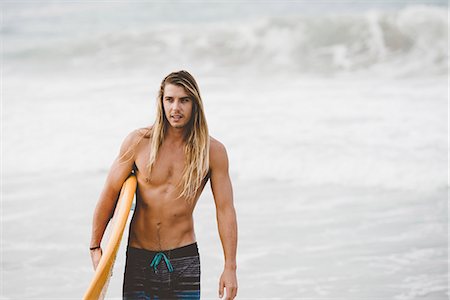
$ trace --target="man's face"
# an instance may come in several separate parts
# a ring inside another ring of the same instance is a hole
[[[164,88],[163,98],[163,102],[164,112],[167,119],[172,127],[177,128],[182,128],[186,126],[191,118],[193,105],[192,101],[186,92],[183,87],[176,85],[170,84],[166,84]]]

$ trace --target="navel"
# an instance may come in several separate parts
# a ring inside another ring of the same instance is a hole
[[[172,177],[173,173],[173,168],[171,167],[169,167],[167,177],[168,178],[170,179]]]

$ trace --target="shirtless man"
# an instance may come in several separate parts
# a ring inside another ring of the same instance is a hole
[[[209,178],[216,207],[218,228],[225,258],[224,269],[219,281],[219,297],[223,298],[225,289],[226,299],[234,299],[237,293],[236,261],[237,241],[237,222],[233,202],[232,187],[228,171],[228,160],[225,147],[218,141],[209,135],[198,86],[192,75],[185,71],[172,72],[162,81],[159,93],[156,120],[152,126],[131,132],[125,139],[118,155],[111,167],[94,213],[91,243],[91,257],[95,270],[102,255],[100,243],[107,225],[112,215],[121,186],[132,171],[136,174],[138,184],[136,194],[136,206],[130,227],[123,287],[123,299],[200,299],[200,262],[194,229],[193,212],[197,201]]]

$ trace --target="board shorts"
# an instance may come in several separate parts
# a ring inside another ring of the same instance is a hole
[[[124,274],[123,291],[123,299],[157,299],[161,300],[180,299],[190,299],[188,300],[200,299],[200,259],[197,244],[196,242],[189,245],[169,250],[159,251],[154,251],[127,246],[126,255],[126,262]]]

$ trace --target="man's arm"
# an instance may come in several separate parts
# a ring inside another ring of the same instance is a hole
[[[127,136],[123,142],[118,156],[113,163],[108,174],[105,184],[98,201],[93,215],[92,232],[90,246],[90,248],[94,248],[99,247],[104,233],[108,223],[112,216],[115,205],[122,186],[124,182],[131,172],[134,162],[135,142],[137,135],[135,130]],[[95,270],[101,257],[102,252],[101,248],[91,250],[91,257],[93,264]]]
[[[233,202],[233,195],[231,182],[228,170],[228,159],[225,147],[218,141],[211,139],[210,155],[211,181],[211,186],[216,207],[218,227],[220,237],[224,253],[225,263],[224,269],[219,282],[219,297],[222,298],[224,286],[226,289],[226,299],[234,299],[237,293],[237,281],[236,272],[237,266],[236,262],[237,242],[237,225],[236,214]]]

